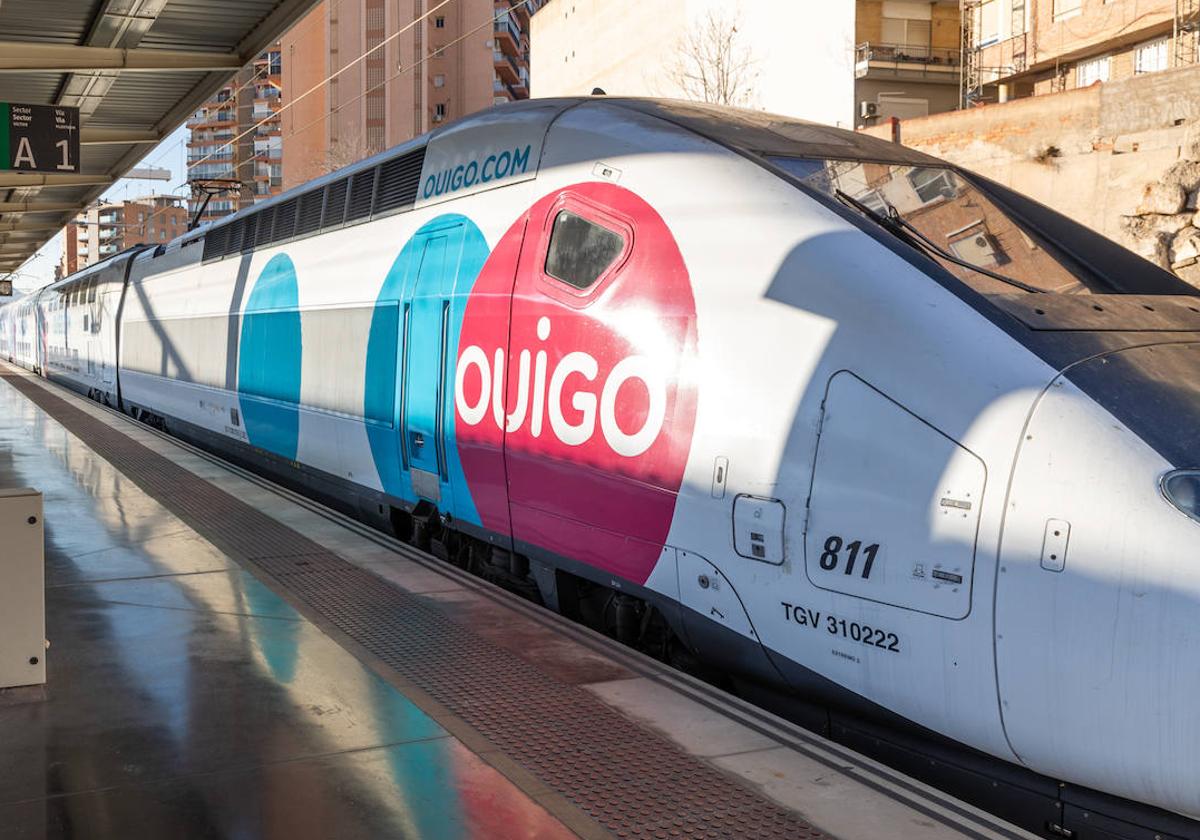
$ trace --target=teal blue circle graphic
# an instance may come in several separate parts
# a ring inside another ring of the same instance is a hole
[[[298,449],[302,346],[297,277],[294,264],[287,255],[281,254],[271,259],[257,278],[243,312],[238,356],[238,382],[239,402],[247,435],[252,444],[291,460],[296,459]]]
[[[417,502],[409,472],[404,469],[400,445],[403,423],[401,415],[404,355],[405,314],[420,280],[425,294],[437,287],[447,307],[445,346],[413,346],[408,349],[408,363],[428,372],[442,363],[443,389],[449,396],[443,407],[444,450],[447,470],[439,510],[478,524],[479,518],[469,492],[455,442],[454,376],[462,322],[470,292],[489,255],[486,239],[474,222],[460,214],[443,214],[426,223],[410,237],[391,266],[377,297],[369,330],[365,374],[364,413],[372,456],[383,489],[388,495]],[[437,261],[440,277],[428,277],[429,266],[421,263],[430,237],[444,238],[447,246],[443,258]],[[431,396],[413,393],[409,397],[410,401]]]

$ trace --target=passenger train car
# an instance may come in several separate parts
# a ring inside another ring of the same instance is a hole
[[[730,684],[746,695],[988,806],[1047,836],[1197,836],[1200,787],[1200,298],[1195,290],[1124,249],[1002,186],[891,142],[768,115],[673,102],[595,98],[525,102],[479,114],[160,246],[131,250],[0,311],[4,356],[152,424],[252,466],[619,638]]]

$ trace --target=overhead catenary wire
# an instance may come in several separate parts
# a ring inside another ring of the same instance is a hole
[[[332,18],[346,0],[337,0],[327,7],[324,14],[320,17],[306,18],[295,25],[287,34],[294,35],[316,24],[323,23]],[[256,84],[261,80],[260,69],[256,68],[247,81],[232,90],[230,94],[230,99],[236,99],[243,90],[252,85]],[[229,172],[236,175],[236,168],[230,167]],[[275,114],[281,113],[286,108],[282,107]],[[193,168],[191,164],[185,166],[185,170]],[[235,142],[240,138],[235,138],[229,142]],[[199,160],[194,163],[198,164],[205,161]],[[272,117],[268,117],[263,122],[269,121]],[[231,79],[236,80],[236,74]],[[269,63],[267,70],[269,76]],[[258,127],[254,126],[251,130]],[[267,49],[264,53],[269,52]]]
[[[389,36],[376,45],[368,49],[296,97],[290,99],[270,115],[256,122],[240,134],[230,139],[210,153],[194,161],[186,163],[184,171],[189,171],[211,159],[215,155],[232,146],[238,141],[263,125],[271,121],[303,99],[328,84],[339,75],[363,61],[372,54],[436,13],[454,0],[443,0]],[[166,208],[153,212],[146,220],[146,224],[164,212]],[[483,27],[479,27],[463,37],[467,37]],[[519,5],[527,5],[530,0],[523,0]],[[344,1],[339,0],[332,11]],[[488,22],[500,18],[498,14]],[[236,175],[236,170],[230,169],[231,173]],[[455,43],[462,39],[456,39]]]
[[[322,88],[335,78],[363,61],[368,57],[454,1],[452,0],[443,0],[436,5],[375,45],[312,86],[295,98],[291,98],[281,106],[279,110],[257,122],[209,154],[188,165],[189,170],[194,168],[222,150],[231,146],[238,141],[292,107],[305,98]]]
[[[365,89],[354,97],[340,104],[329,112],[292,131],[292,134],[299,134],[315,125],[328,119],[330,114],[335,113],[342,108],[354,103],[398,78],[402,75],[421,66],[436,54],[456,45],[489,26],[493,26],[499,19],[511,9],[521,6],[528,6],[532,0],[521,0],[521,1],[489,18],[483,23],[459,37],[440,47],[434,52],[422,57],[408,66],[403,67],[377,84]]]
[[[293,131],[292,134],[299,134],[324,121],[343,108],[353,104],[372,92],[381,88],[405,74],[422,66],[437,54],[457,45],[481,31],[492,26],[512,9],[523,6],[528,7],[533,0],[521,0],[508,8],[488,17],[485,21],[444,45],[397,71],[375,85],[365,89],[354,97],[338,104],[328,112]],[[230,140],[228,146],[265,123],[320,87],[328,83],[341,72],[365,59],[369,55],[449,4],[453,0],[444,0],[374,47],[367,50],[349,63],[307,90],[300,96],[287,102],[274,114],[257,123],[237,138]],[[188,166],[188,170],[203,162],[203,158]],[[146,219],[148,223],[153,216],[165,211],[159,210]]]

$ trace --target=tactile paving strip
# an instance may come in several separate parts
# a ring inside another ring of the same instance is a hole
[[[360,568],[98,420],[22,376],[0,375],[149,494],[232,558],[257,567],[326,620],[466,722],[511,759],[618,837],[675,838],[819,838],[825,836],[802,820],[651,731],[623,717],[584,690],[559,681],[513,653],[483,639],[463,625]]]

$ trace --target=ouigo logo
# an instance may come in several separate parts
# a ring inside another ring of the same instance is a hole
[[[485,528],[512,532],[518,545],[522,540],[642,582],[649,576],[666,542],[691,444],[698,396],[694,372],[697,340],[695,306],[686,266],[668,226],[653,208],[633,192],[608,183],[584,183],[545,196],[499,240],[477,280],[466,304],[455,363],[454,396],[457,447],[472,496]],[[620,229],[628,247],[619,261],[581,296],[543,271],[554,216],[563,209]]]
[[[646,452],[661,432],[665,417],[668,383],[661,361],[642,355],[629,356],[615,363],[602,383],[597,383],[600,363],[587,351],[574,350],[564,354],[552,371],[547,372],[547,350],[538,348],[533,365],[533,380],[530,384],[530,349],[520,350],[515,408],[505,416],[502,389],[505,367],[505,351],[497,347],[491,366],[486,352],[476,344],[463,349],[459,359],[455,382],[456,405],[461,419],[471,427],[485,420],[490,402],[495,426],[507,432],[519,431],[528,419],[530,436],[540,438],[548,422],[549,431],[562,443],[572,447],[586,444],[596,432],[597,417],[603,438],[614,453],[630,458]],[[640,382],[648,397],[648,409],[635,431],[627,433],[617,421],[617,401],[623,385],[632,380]],[[471,371],[478,374],[481,385],[477,399],[466,396],[464,382]],[[541,343],[551,338],[552,324],[549,316],[541,316],[537,323],[537,337]],[[579,419],[567,419],[563,401],[567,400]]]

